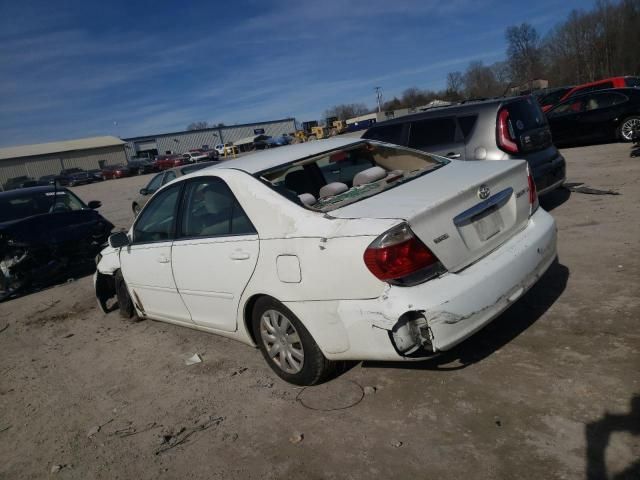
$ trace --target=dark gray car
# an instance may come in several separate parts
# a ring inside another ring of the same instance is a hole
[[[522,159],[528,161],[539,195],[543,195],[562,185],[565,180],[565,160],[553,144],[547,119],[534,98],[527,96],[467,102],[448,107],[436,108],[416,114],[382,122],[368,129],[362,137],[401,145],[458,160],[489,160]]]

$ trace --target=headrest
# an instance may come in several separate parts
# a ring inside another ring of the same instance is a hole
[[[319,197],[322,198],[334,196],[344,192],[349,189],[347,185],[343,183],[339,182],[332,182],[322,187],[319,192]]]
[[[309,206],[314,205],[317,201],[316,199],[312,194],[308,193],[304,193],[299,195],[298,196],[298,197],[303,204],[307,206]]]
[[[353,185],[356,186],[372,183],[385,178],[387,175],[387,171],[382,168],[378,166],[375,166],[362,171],[355,175],[353,181]]]

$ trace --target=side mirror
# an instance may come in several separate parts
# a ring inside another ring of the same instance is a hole
[[[128,236],[126,232],[118,232],[109,236],[108,241],[109,246],[113,248],[120,248],[129,245],[129,240]]]
[[[142,195],[148,195],[149,193],[149,191],[145,188],[141,188],[143,189],[140,189],[139,193]]]
[[[91,209],[95,209],[93,210],[100,208],[102,205],[101,201],[93,200],[88,202],[88,207]]]

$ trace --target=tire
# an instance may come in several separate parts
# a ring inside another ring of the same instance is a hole
[[[620,140],[624,142],[631,142],[633,139],[633,134],[635,129],[636,135],[640,135],[640,116],[631,116],[624,119],[620,124],[617,130],[617,135]]]
[[[125,282],[120,270],[118,270],[115,275],[115,287],[118,304],[119,313],[122,318],[129,319],[136,322],[138,319],[133,302],[130,296]]]
[[[308,386],[320,383],[328,377],[333,370],[333,363],[326,359],[310,334],[299,319],[285,306],[271,297],[262,297],[256,303],[252,312],[252,325],[256,340],[266,362],[277,375],[287,382],[298,385]],[[273,355],[268,352],[278,345],[282,347]],[[295,337],[294,341],[288,341],[287,337]]]

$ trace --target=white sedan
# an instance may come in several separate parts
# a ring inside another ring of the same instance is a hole
[[[95,280],[97,299],[105,313],[115,296],[122,316],[160,320],[226,336],[260,348],[271,369],[286,381],[303,385],[318,383],[328,376],[334,362],[344,360],[410,361],[424,359],[455,346],[494,319],[538,280],[556,258],[556,229],[554,219],[538,206],[536,191],[525,161],[457,162],[385,143],[348,139],[330,139],[256,153],[182,177],[161,188],[146,205],[129,231],[113,234],[99,258]]]

